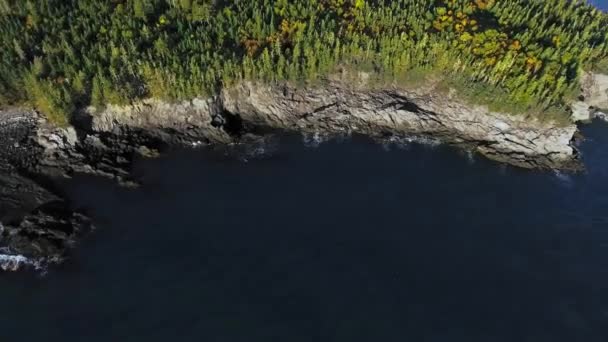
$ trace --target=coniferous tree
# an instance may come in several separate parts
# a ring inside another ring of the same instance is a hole
[[[576,89],[582,70],[608,71],[608,16],[583,1],[554,0],[268,0],[230,1],[208,0],[128,0],[106,1],[79,0],[0,0],[0,59],[0,100],[3,104],[28,102],[65,119],[76,105],[123,103],[148,96],[179,100],[215,92],[223,84],[231,84],[241,79],[273,81],[281,80],[300,81],[312,80],[337,70],[373,72],[386,82],[423,82],[426,74],[442,79],[451,86],[472,92],[476,100],[502,104],[504,109],[516,111],[563,106]]]

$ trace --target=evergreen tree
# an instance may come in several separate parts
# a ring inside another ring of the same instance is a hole
[[[280,80],[301,81],[312,80],[338,70],[374,72],[375,78],[390,82],[424,82],[425,74],[442,79],[448,84],[475,95],[474,100],[502,106],[501,110],[522,111],[540,111],[563,106],[577,87],[582,69],[608,71],[608,15],[583,1],[551,0],[259,0],[237,1],[200,0],[0,0],[0,70],[0,104],[30,103],[64,123],[75,106],[123,103],[145,97],[179,100],[216,92],[222,84],[231,84],[241,79],[273,81]]]

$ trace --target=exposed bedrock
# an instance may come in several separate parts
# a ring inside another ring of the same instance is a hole
[[[581,165],[572,142],[577,130],[576,124],[562,125],[537,121],[521,116],[490,112],[487,107],[466,104],[457,98],[455,91],[439,92],[431,87],[410,91],[394,87],[379,88],[366,85],[364,75],[356,82],[330,80],[311,86],[273,85],[244,82],[222,90],[217,97],[170,103],[151,99],[125,106],[109,105],[102,109],[88,108],[75,116],[72,127],[58,128],[48,124],[40,114],[24,110],[0,110],[0,269],[13,270],[29,265],[37,267],[62,260],[82,234],[93,228],[85,214],[72,208],[53,187],[53,179],[83,173],[109,177],[126,186],[138,185],[130,177],[130,168],[135,157],[155,157],[161,149],[175,145],[197,146],[208,143],[230,144],[249,141],[268,129],[290,130],[304,133],[339,134],[361,133],[377,138],[408,137],[430,138],[472,149],[492,159],[527,168],[541,168],[578,169]],[[596,96],[594,101],[603,101]]]
[[[24,111],[0,111],[0,270],[16,270],[24,266],[43,267],[45,264],[59,262],[67,249],[82,232],[88,231],[91,227],[89,220],[84,215],[69,209],[67,203],[45,185],[42,176],[33,174],[42,159],[41,154],[44,149],[36,141],[36,134],[40,121],[35,113]]]
[[[366,90],[347,86],[340,82],[333,82],[324,87],[296,88],[287,85],[277,86],[262,86],[251,83],[245,83],[222,92],[222,100],[225,110],[241,115],[243,121],[302,131],[355,132],[374,136],[391,134],[396,135],[406,135],[410,134],[436,137],[445,142],[472,147],[487,157],[523,167],[558,168],[571,168],[576,166],[576,151],[570,144],[577,129],[575,125],[562,127],[505,114],[489,112],[486,107],[465,105],[453,95],[446,95],[429,90],[425,92],[412,92],[396,89]]]
[[[572,109],[572,120],[575,122],[587,122],[597,117],[598,118],[608,121],[608,75],[589,73],[584,73],[581,80],[581,93],[579,101],[573,103],[571,107]]]
[[[302,132],[343,133],[360,133],[372,136],[405,135],[431,136],[445,142],[472,148],[487,157],[521,167],[575,169],[579,167],[576,150],[571,144],[577,128],[575,124],[559,125],[548,122],[541,122],[521,116],[490,112],[487,107],[465,104],[456,97],[455,92],[448,94],[436,91],[432,88],[409,91],[396,88],[375,89],[358,82],[350,83],[336,80],[313,86],[297,87],[286,84],[268,85],[246,82],[224,89],[219,96],[207,99],[196,99],[175,104],[170,104],[155,100],[148,100],[129,106],[109,106],[102,110],[89,109],[93,130],[110,133],[120,127],[130,127],[166,133],[178,132],[179,139],[197,140],[204,136],[208,141],[225,142],[235,141],[235,132],[254,127],[268,127]]]
[[[84,213],[71,206],[55,188],[54,179],[71,176],[76,173],[87,173],[111,178],[126,186],[136,185],[129,177],[130,163],[136,155],[153,156],[156,140],[143,134],[122,130],[120,134],[77,131],[74,127],[60,128],[49,125],[43,117],[32,111],[15,109],[0,111],[0,270],[17,270],[23,268],[44,268],[49,264],[60,262],[82,235],[93,228],[91,221]]]

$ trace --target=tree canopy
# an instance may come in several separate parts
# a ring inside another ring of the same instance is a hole
[[[583,1],[567,0],[206,0],[0,0],[0,104],[30,103],[59,123],[66,123],[74,109],[91,104],[124,103],[146,97],[177,100],[215,94],[221,86],[247,79],[267,81],[313,81],[340,69],[371,72],[385,82],[404,82],[414,75],[433,75],[466,88],[489,94],[487,98],[511,106],[514,111],[563,107],[567,99],[576,92],[581,70],[608,67],[608,15]]]

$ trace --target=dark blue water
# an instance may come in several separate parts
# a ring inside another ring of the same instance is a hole
[[[119,188],[106,180],[78,178],[67,185],[72,201],[92,212],[100,229],[81,243],[69,261],[44,277],[31,274],[0,274],[0,341],[266,341],[467,341],[604,342],[608,340],[608,125],[598,123],[583,128],[589,140],[582,146],[589,172],[573,176],[514,169],[478,158],[472,161],[449,147],[412,146],[388,150],[363,138],[329,142],[317,148],[304,147],[299,137],[284,137],[263,156],[252,158],[213,150],[183,151],[159,160],[138,162],[134,172],[142,176],[146,186],[134,191]]]

